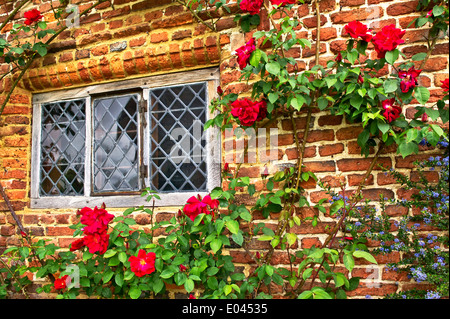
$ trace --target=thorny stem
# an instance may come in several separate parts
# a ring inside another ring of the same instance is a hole
[[[176,2],[186,7],[197,20],[197,21],[201,23],[210,29],[215,32],[217,31],[216,25],[214,22],[210,23],[208,23],[201,18],[197,13],[186,1],[176,0]]]
[[[268,6],[267,6],[266,2],[262,2],[264,3],[264,6],[267,12],[267,14],[271,23],[274,29],[275,27],[276,29],[276,23],[273,18],[271,14],[269,13],[272,11],[270,11]],[[285,55],[285,53],[283,47],[282,46],[280,47],[283,58],[287,57]]]
[[[3,187],[0,182],[0,194],[3,198],[12,216],[20,230],[25,234],[27,234],[23,226],[15,212]]]
[[[352,196],[352,199],[350,203],[350,209],[345,209],[339,221],[333,229],[323,244],[322,247],[329,245],[330,248],[336,236],[338,231],[346,217],[349,211],[354,208],[355,205],[359,202],[359,198],[361,191],[370,175],[375,166],[378,159],[383,149],[385,144],[381,141],[379,144],[378,150],[373,159],[363,179],[355,192]]]

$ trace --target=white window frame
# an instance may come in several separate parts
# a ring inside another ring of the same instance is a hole
[[[78,208],[100,206],[104,203],[109,207],[115,208],[147,206],[153,206],[152,202],[147,202],[145,197],[138,195],[108,195],[91,196],[92,163],[93,157],[93,146],[92,95],[111,92],[111,96],[119,94],[123,91],[135,89],[142,89],[142,95],[147,101],[147,107],[150,89],[202,82],[207,82],[207,121],[213,117],[208,108],[209,102],[218,94],[216,89],[219,84],[219,68],[209,68],[207,69],[195,70],[121,81],[53,92],[33,94],[32,152],[31,165],[31,208],[36,209]],[[42,126],[41,105],[45,103],[79,99],[86,98],[86,140],[84,196],[40,196],[39,191],[40,182],[41,134]],[[220,133],[218,129],[212,127],[205,131],[207,153],[206,157],[207,169],[207,192],[186,192],[158,193],[161,199],[155,201],[155,206],[159,207],[180,206],[185,204],[187,199],[198,194],[205,197],[212,189],[220,185],[220,170],[221,152]],[[143,165],[149,166],[149,147],[143,147]],[[149,130],[143,130],[143,145],[149,145]],[[146,123],[150,123],[148,108],[145,113]],[[148,180],[145,185],[149,185]]]

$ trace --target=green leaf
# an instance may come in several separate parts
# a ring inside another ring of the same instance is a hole
[[[444,132],[441,127],[435,124],[431,124],[431,127],[434,132],[439,136],[443,136],[444,134]]]
[[[239,216],[243,219],[243,220],[248,221],[250,222],[252,219],[252,215],[247,211],[249,210],[244,210],[246,211],[241,212]]]
[[[339,201],[335,201],[330,207],[330,216],[332,216],[338,212],[338,210],[344,206],[344,201],[342,200],[337,200]]]
[[[206,272],[208,276],[213,276],[220,270],[216,267],[211,267],[209,268],[208,268]]]
[[[312,288],[313,295],[314,293],[313,299],[332,299],[332,297],[322,288],[318,287],[317,287]]]
[[[44,21],[39,21],[41,22],[37,22],[39,23],[37,24],[39,28],[44,29],[48,28],[47,27],[47,23]]]
[[[340,273],[335,273],[337,274],[333,275],[333,278],[335,282],[335,287],[340,287],[344,285],[346,279],[344,274]]]
[[[399,50],[397,49],[394,50],[386,52],[385,57],[386,61],[390,64],[393,65],[396,60],[398,59],[399,55]]]
[[[404,158],[409,155],[410,155],[419,151],[418,145],[417,144],[412,142],[410,143],[409,143],[403,142],[405,143],[401,143],[398,148],[398,151],[402,156]]]
[[[352,96],[350,100],[350,104],[357,109],[359,109],[363,101],[363,99],[360,95],[356,95],[356,94]]]
[[[278,100],[279,96],[277,92],[272,92],[268,94],[268,98],[271,103],[273,104]]]
[[[169,270],[170,269],[165,269],[160,275],[161,278],[166,279],[167,279],[173,276],[174,275],[173,271]]]
[[[277,62],[270,62],[266,64],[266,70],[271,74],[275,75],[279,75],[280,71],[281,68],[279,63]]]
[[[308,279],[311,275],[313,270],[312,268],[308,268],[303,272],[302,276],[304,280]]]
[[[357,258],[363,258],[368,261],[372,263],[377,264],[377,262],[373,256],[369,253],[365,251],[358,250],[353,252],[353,256]]]
[[[354,258],[349,254],[344,254],[343,259],[344,265],[349,271],[350,272],[352,271],[355,265]]]
[[[212,240],[210,244],[210,246],[214,253],[215,253],[221,248],[222,244],[222,240],[218,238],[217,238],[213,240]]]
[[[312,253],[307,256],[314,259],[317,259],[322,258],[323,254],[324,254],[324,250],[322,249],[317,249],[312,252]]]
[[[123,263],[125,263],[127,260],[127,256],[125,252],[120,252],[118,256],[119,261]]]
[[[259,237],[258,240],[261,241],[268,241],[273,239],[273,236],[269,235],[263,235]]]
[[[328,78],[325,78],[326,83],[328,87],[329,88],[333,86],[333,85],[337,83],[337,79],[333,78],[335,79],[331,78],[327,77]]]
[[[192,279],[188,278],[184,284],[184,286],[185,290],[189,293],[193,291],[195,284],[194,286],[194,281]]]
[[[397,80],[389,79],[390,80],[386,80],[383,85],[385,93],[391,93],[396,91],[398,87],[398,82]]]
[[[418,86],[414,88],[414,96],[417,100],[417,101],[423,105],[428,101],[430,97],[430,93],[428,89],[424,87],[420,87]]]
[[[258,49],[254,50],[256,51],[253,51],[250,57],[250,61],[249,61],[252,66],[257,67],[260,63],[261,58],[262,54],[262,51]]]
[[[380,131],[384,134],[390,129],[390,125],[386,123],[379,121],[378,120],[377,125]]]
[[[270,197],[269,201],[275,204],[282,205],[281,200],[281,198],[276,196],[271,196],[273,197]]]
[[[328,105],[328,101],[327,99],[323,97],[319,97],[317,100],[317,103],[320,110],[324,110]]]
[[[296,234],[294,233],[287,233],[286,236],[288,244],[292,246],[293,245],[297,242],[297,238],[298,239]]]
[[[120,287],[122,287],[124,281],[124,277],[123,273],[118,273],[117,275],[116,273],[114,280],[115,278],[115,283]]]
[[[419,61],[423,60],[427,57],[427,53],[423,52],[419,53],[418,53],[412,56],[411,59],[414,61]]]
[[[437,17],[443,14],[445,11],[444,7],[436,5],[435,7],[434,5],[432,12],[434,17]]]
[[[233,241],[239,245],[242,245],[243,241],[244,241],[243,236],[241,232],[240,232],[236,234],[232,234],[232,237]]]
[[[299,295],[297,299],[309,299],[313,296],[313,292],[309,290],[308,291],[304,291]]]
[[[239,225],[238,221],[234,220],[228,220],[230,221],[226,221],[226,226],[229,231],[233,234],[237,234],[239,230]]]
[[[164,285],[164,281],[158,278],[156,278],[153,284],[153,291],[156,293],[160,292],[163,288],[165,284]]]
[[[137,286],[133,286],[130,288],[129,295],[132,299],[138,299],[140,297],[141,293],[141,289]]]
[[[352,49],[347,55],[347,59],[352,63],[350,64],[354,64],[357,59],[359,55],[359,53],[356,49]]]
[[[366,129],[359,134],[357,141],[358,145],[363,146],[366,144],[370,136],[370,131]]]
[[[223,292],[226,294],[224,295],[229,295],[232,291],[232,286],[230,285],[225,285],[223,289]]]

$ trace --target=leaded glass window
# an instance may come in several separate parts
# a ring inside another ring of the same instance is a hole
[[[36,113],[40,118],[39,138],[33,140],[39,142],[39,154],[35,161],[41,165],[32,173],[39,178],[37,193],[33,190],[33,197],[81,196],[88,199],[97,196],[138,194],[147,187],[161,193],[175,193],[204,192],[208,191],[208,161],[206,155],[207,140],[202,129],[207,119],[208,82],[195,82],[190,84],[144,88],[130,88],[126,93],[104,92],[99,95],[88,95],[83,98],[74,97],[53,102],[47,97],[45,103],[40,103],[40,113]]]
[[[151,188],[161,192],[186,191],[197,191],[206,190],[206,174],[205,147],[206,142],[203,138],[203,128],[206,118],[206,82],[188,85],[168,87],[152,90],[150,100],[151,104],[150,111],[151,125],[150,158],[151,162],[150,173]]]
[[[40,179],[41,177],[40,194],[46,196],[77,195],[82,195],[83,193],[85,162],[85,142],[86,138],[85,119],[85,99],[43,104],[42,109],[41,156]]]
[[[139,147],[138,116],[139,94],[128,95],[98,99],[94,100],[93,107],[94,126],[93,145],[93,167],[93,189],[94,193],[107,192],[117,192],[140,191],[139,174]]]

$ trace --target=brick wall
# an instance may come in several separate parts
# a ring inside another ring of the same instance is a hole
[[[225,92],[240,93],[249,90],[249,84],[239,82],[240,73],[232,52],[249,40],[253,32],[242,34],[232,15],[239,11],[237,5],[231,5],[231,15],[223,17],[217,24],[217,32],[212,32],[202,24],[197,23],[193,16],[183,7],[169,0],[111,0],[114,8],[107,2],[82,19],[80,27],[65,30],[51,46],[48,55],[35,61],[14,92],[0,119],[0,181],[24,226],[36,236],[50,238],[61,247],[68,247],[72,239],[72,231],[67,226],[77,222],[74,209],[54,210],[30,209],[30,194],[32,94],[153,75],[204,68],[214,66],[220,67],[220,83]],[[399,49],[408,57],[427,50],[424,39],[427,31],[407,25],[418,15],[416,11],[417,1],[365,0],[321,0],[321,63],[325,64],[337,52],[345,47],[346,38],[342,36],[343,26],[353,20],[362,20],[376,31],[390,23],[407,30],[404,43]],[[305,163],[308,170],[313,171],[318,177],[334,186],[344,183],[349,189],[359,184],[371,160],[362,158],[356,140],[361,128],[358,124],[349,124],[343,117],[317,111],[313,113],[313,126],[308,140]],[[384,270],[385,263],[399,259],[398,252],[387,256],[377,256],[379,266],[369,269],[363,261],[354,268],[353,275],[365,278],[359,288],[350,293],[355,296],[381,296],[412,285],[410,281],[394,272]],[[440,81],[448,77],[448,38],[441,37],[419,77],[420,84],[431,89],[431,104],[441,97]],[[379,170],[374,169],[364,192],[366,197],[376,200],[380,193],[389,198],[402,198],[411,195]],[[275,124],[279,131],[278,163],[295,162],[298,155],[293,138],[293,126],[287,117]],[[301,247],[309,247],[326,239],[325,227],[335,222],[321,213],[321,221],[316,228],[306,222],[292,230],[299,235]],[[433,149],[422,147],[420,154],[401,159],[392,147],[385,150],[378,161],[386,166],[408,173],[414,160],[437,154]],[[0,251],[9,245],[17,243],[17,229],[4,201],[0,201],[0,234]],[[299,4],[291,12],[305,24],[297,32],[298,36],[314,40],[316,36],[316,17],[311,4]],[[314,46],[310,49],[293,48],[288,54],[297,59],[299,71],[314,66]],[[243,164],[241,174],[249,176],[259,190],[263,186],[259,176],[263,165]],[[242,249],[229,249],[236,263],[249,271],[252,260]],[[316,183],[307,183],[309,202],[316,203],[326,195]],[[39,9],[48,21],[53,21],[50,0],[34,0],[34,7]],[[0,82],[0,102],[10,89],[12,80],[7,77]],[[273,264],[289,264],[285,252],[276,249]],[[164,218],[176,212],[178,208],[157,208],[157,219]],[[7,11],[11,11],[11,4],[1,0],[0,23],[4,20]],[[296,120],[300,138],[305,124],[305,115],[301,112]],[[264,11],[258,29],[269,28],[269,21]],[[89,0],[73,0],[82,10],[94,2]],[[145,227],[150,222],[146,216],[135,216],[139,225]],[[252,249],[265,249],[264,242],[255,242]],[[372,279],[380,281],[380,288],[369,287]],[[9,67],[0,60],[0,73],[6,72]],[[396,217],[403,212],[391,209],[389,213]],[[267,222],[275,225],[277,216],[272,216]],[[8,36],[9,23],[2,32],[2,36]],[[413,109],[407,109],[405,115],[411,118]],[[302,208],[305,217],[312,212]],[[277,295],[284,294],[282,290],[271,293]],[[17,19],[23,19],[23,9]],[[113,213],[121,209],[109,208]],[[277,166],[271,165],[270,170],[275,170]],[[249,201],[243,195],[241,201]]]

